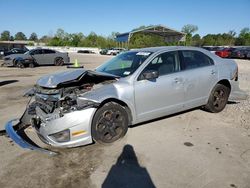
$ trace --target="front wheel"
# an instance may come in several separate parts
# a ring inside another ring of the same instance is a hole
[[[128,129],[128,115],[124,107],[114,102],[109,102],[104,105],[100,108],[99,108],[94,116],[92,123],[92,133],[93,139],[99,143],[111,143],[123,137],[126,133]]]
[[[20,68],[24,68],[24,65],[22,61],[20,60],[18,60],[16,64],[16,67]]]
[[[220,84],[216,84],[216,85],[213,89],[209,97],[208,102],[205,107],[205,109],[211,112],[216,113],[221,112],[225,107],[228,101],[229,96],[230,92],[230,88],[229,88],[224,85]]]

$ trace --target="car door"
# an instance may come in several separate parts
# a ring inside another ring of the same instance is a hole
[[[179,51],[181,63],[181,67],[183,74],[184,88],[185,96],[184,94],[185,105],[185,109],[187,109],[203,105],[206,103],[212,89],[217,82],[218,78],[218,73],[217,68],[213,61],[210,57],[199,51],[193,50],[183,50]]]
[[[43,50],[41,49],[35,49],[37,50],[33,50],[30,54],[35,60],[38,65],[43,65],[44,63],[43,54]]]
[[[184,96],[183,83],[182,73],[180,71],[180,63],[178,53],[176,50],[171,52],[165,52],[161,54],[156,57],[147,65],[134,82],[135,101],[135,105],[137,116],[138,122],[144,121],[170,114],[180,111],[182,109]],[[143,73],[150,70],[157,71],[160,77],[152,80],[143,79]]]
[[[55,51],[53,50],[48,49],[44,49],[43,52],[44,56],[44,60],[46,64],[50,64],[50,65],[54,64],[55,56]]]

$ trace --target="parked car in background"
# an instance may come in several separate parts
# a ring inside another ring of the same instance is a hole
[[[250,51],[250,47],[238,47],[240,48],[236,48],[235,51],[234,49],[230,55],[230,58],[235,58],[246,59],[248,58],[248,54]]]
[[[215,52],[223,49],[223,47],[213,46],[203,46],[202,48],[207,50],[211,52],[211,53],[215,53]]]
[[[247,54],[247,59],[250,59],[250,50]]]
[[[27,66],[32,67],[40,65],[52,65],[61,66],[65,64],[70,62],[70,57],[69,59],[68,53],[64,53],[56,51],[57,50],[45,49],[38,48],[25,52],[27,53],[21,54],[14,54],[4,57],[4,65],[9,66],[16,66],[22,68]]]
[[[109,55],[116,55],[125,50],[124,48],[110,48],[107,52],[106,54]]]
[[[5,51],[3,55],[6,56],[13,54],[23,54],[27,52],[29,50],[25,48],[20,49],[22,48],[12,48],[11,50],[7,51]]]
[[[223,58],[227,58],[230,57],[230,56],[232,52],[233,51],[237,48],[223,48],[221,49],[216,51],[215,54]]]
[[[5,49],[4,48],[0,48],[0,56],[3,56],[5,51]]]
[[[91,50],[78,50],[77,53],[82,53],[89,54],[93,54],[96,53]]]
[[[109,49],[101,49],[99,53],[102,55],[106,55]]]
[[[201,48],[189,47],[171,47],[157,47],[131,50],[120,54],[95,69],[95,71],[80,69],[70,70],[45,76],[39,79],[33,89],[26,93],[26,96],[34,97],[27,106],[27,108],[20,120],[16,122],[12,120],[6,124],[6,131],[10,138],[22,147],[37,150],[49,152],[33,144],[24,135],[26,127],[34,130],[42,141],[47,144],[56,147],[73,147],[90,144],[95,141],[101,143],[111,143],[123,137],[126,133],[129,126],[189,109],[197,107],[205,108],[208,111],[215,113],[222,111],[225,107],[228,100],[244,99],[248,95],[239,89],[238,74],[238,68],[236,63],[230,59],[223,59]]]

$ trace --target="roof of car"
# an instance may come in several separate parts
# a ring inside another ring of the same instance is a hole
[[[186,46],[162,46],[160,47],[150,47],[146,48],[134,49],[133,50],[137,51],[141,51],[154,52],[152,53],[164,50],[194,50],[201,49],[201,48]]]

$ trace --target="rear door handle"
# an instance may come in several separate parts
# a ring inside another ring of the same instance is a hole
[[[215,75],[217,72],[218,71],[212,70],[211,73],[213,75]]]
[[[179,78],[175,78],[174,81],[176,83],[181,83],[181,79]]]

